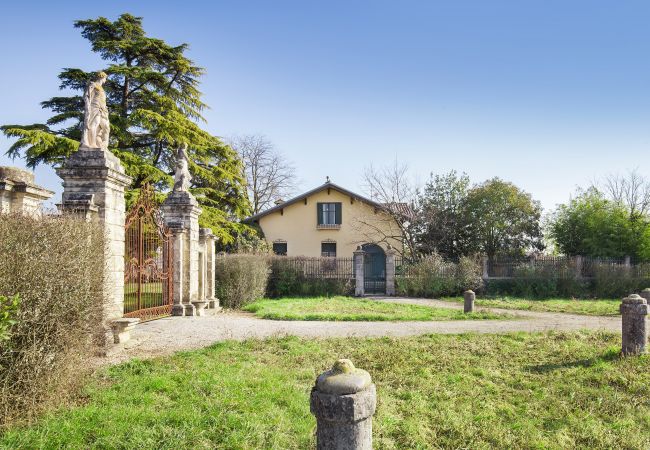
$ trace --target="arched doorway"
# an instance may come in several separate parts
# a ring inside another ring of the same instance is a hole
[[[385,294],[386,290],[386,276],[385,272],[386,266],[386,256],[384,251],[378,244],[366,244],[362,246],[364,253],[364,292],[370,294]]]

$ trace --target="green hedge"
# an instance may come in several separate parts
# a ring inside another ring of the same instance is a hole
[[[215,280],[215,291],[222,305],[227,308],[238,309],[264,296],[267,286],[269,266],[268,258],[264,255],[252,254],[228,254],[221,255],[216,259]]]
[[[468,289],[478,290],[482,286],[480,262],[476,258],[463,257],[456,263],[444,261],[440,255],[430,254],[413,264],[403,267],[402,274],[396,276],[396,288],[398,295],[417,297],[433,298],[444,296],[457,295]]]

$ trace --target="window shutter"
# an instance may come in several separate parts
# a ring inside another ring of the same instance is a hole
[[[335,212],[336,216],[335,221],[337,225],[341,225],[342,223],[342,203],[336,203],[335,206]]]
[[[323,203],[317,203],[317,225],[322,225],[323,223],[323,206],[322,208]]]

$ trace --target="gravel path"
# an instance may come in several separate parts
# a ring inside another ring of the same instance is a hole
[[[502,333],[518,331],[530,332],[552,330],[599,329],[616,332],[621,330],[621,317],[605,317],[486,308],[476,309],[507,313],[516,317],[510,320],[487,320],[408,322],[352,322],[282,321],[258,319],[251,313],[233,312],[208,313],[205,317],[170,317],[139,324],[132,333],[131,340],[125,344],[114,347],[103,363],[113,364],[136,357],[143,358],[170,354],[177,351],[201,348],[216,342],[231,339],[239,340],[289,335],[310,338],[345,337],[349,336],[366,337],[378,337],[387,336],[398,337],[437,333],[452,334],[471,332],[482,333]],[[375,299],[388,302],[417,304],[456,309],[461,309],[463,305],[434,300],[390,297]]]

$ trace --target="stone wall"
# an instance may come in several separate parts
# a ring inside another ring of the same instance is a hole
[[[14,167],[0,166],[0,213],[35,214],[41,214],[42,203],[52,197],[54,192],[50,191],[39,186],[34,183],[34,174],[30,171]]]

